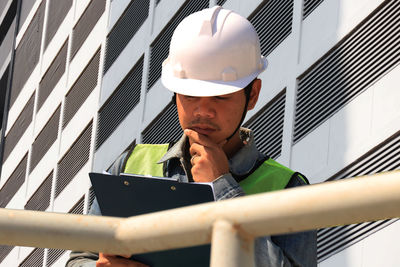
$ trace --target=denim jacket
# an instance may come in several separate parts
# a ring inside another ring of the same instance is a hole
[[[316,261],[316,231],[307,231],[298,233],[281,235],[260,237],[255,239],[255,262],[257,267],[294,266],[317,266]],[[230,172],[217,178],[213,183],[215,198],[217,201],[246,195],[234,177],[242,177],[250,174],[256,165],[265,160],[265,156],[256,149],[252,131],[241,127],[240,135],[244,145],[229,161]],[[193,181],[191,175],[190,155],[188,155],[188,145],[187,138],[184,134],[181,139],[169,149],[159,162],[160,164],[164,164],[165,175],[176,179],[182,182],[188,182]],[[70,258],[66,265],[69,267],[90,267],[95,266],[95,262],[98,258],[97,253],[83,252],[71,252]],[[130,151],[126,151],[120,156],[108,170],[112,174],[117,175],[123,171],[124,162]],[[304,185],[304,181],[294,173],[286,188]],[[101,215],[100,209],[96,199],[95,199],[90,209],[89,214],[96,215]]]

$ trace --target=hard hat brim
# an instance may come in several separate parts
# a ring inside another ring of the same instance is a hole
[[[172,92],[184,95],[199,97],[206,97],[223,95],[233,93],[239,91],[243,89],[261,73],[265,70],[267,66],[267,62],[265,58],[262,58],[263,62],[263,68],[241,79],[233,81],[225,81],[215,80],[209,81],[175,77],[167,66],[162,67],[162,71],[161,80],[163,85]]]

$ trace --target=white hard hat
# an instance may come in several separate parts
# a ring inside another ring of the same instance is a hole
[[[229,10],[224,9],[218,5],[192,14],[184,19],[177,27],[172,36],[168,58],[163,62],[161,79],[164,86],[175,93],[193,96],[214,96],[232,93],[244,88],[262,72],[266,69],[267,63],[266,59],[261,55],[258,35],[249,21],[245,18]]]

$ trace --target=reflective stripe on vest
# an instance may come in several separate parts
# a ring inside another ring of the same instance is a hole
[[[284,189],[287,185],[294,173],[295,172],[271,159],[269,159],[264,162],[249,176],[239,183],[243,190],[247,195]],[[126,173],[163,177],[163,164],[157,164],[157,163],[167,151],[169,146],[168,144],[137,144],[127,160],[125,168],[123,172]]]

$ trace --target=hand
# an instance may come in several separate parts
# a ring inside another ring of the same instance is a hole
[[[129,260],[130,256],[126,255],[121,256],[121,257],[114,255],[99,253],[99,258],[97,262],[96,263],[96,267],[148,267],[148,266],[139,262],[134,262],[136,261]]]
[[[200,134],[195,131],[189,129],[185,129],[184,132],[189,138],[190,148],[189,152],[192,157],[191,160],[192,167],[191,171],[194,181],[199,182],[211,182],[219,177],[224,174],[229,173],[229,166],[228,159],[222,147],[226,142],[225,140],[217,144],[210,140],[207,136]]]

